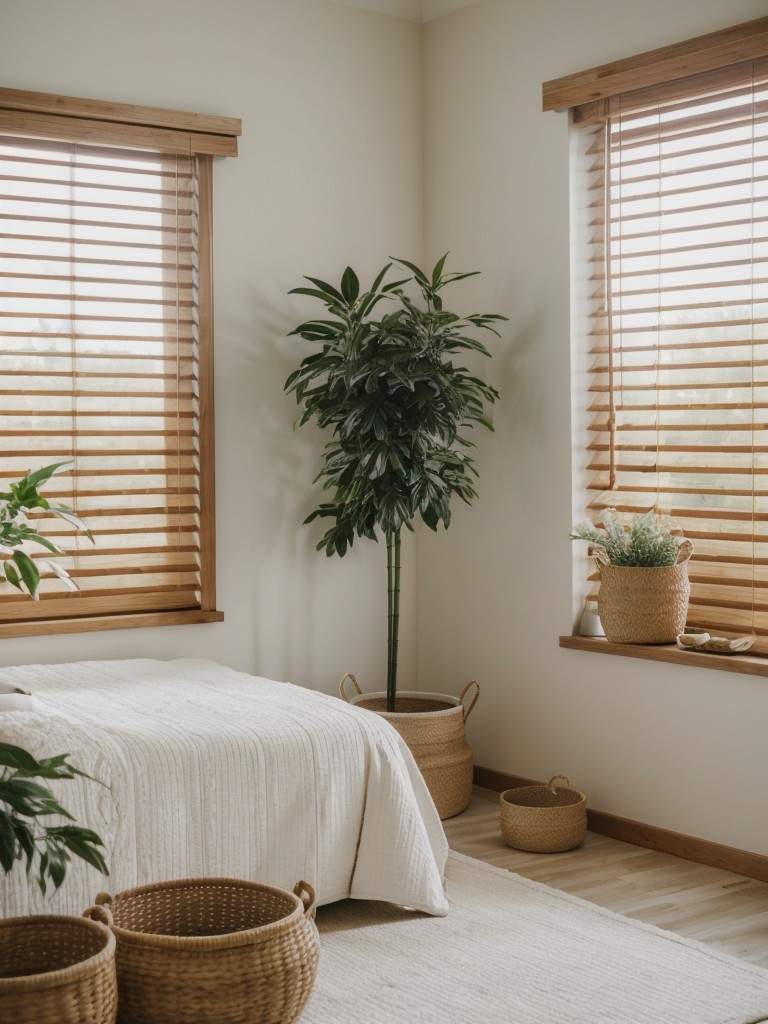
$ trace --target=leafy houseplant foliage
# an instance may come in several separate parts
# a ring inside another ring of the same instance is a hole
[[[40,825],[38,819],[51,815],[73,819],[45,786],[33,780],[71,779],[77,776],[90,777],[67,762],[68,754],[38,760],[21,747],[0,742],[0,867],[8,874],[16,861],[25,859],[28,875],[35,866],[37,882],[44,894],[49,880],[56,889],[62,884],[72,855],[77,856],[106,874],[107,867],[99,848],[104,845],[98,835],[91,830],[74,825]],[[41,563],[18,548],[26,542],[38,544],[54,554],[61,554],[60,550],[27,523],[27,512],[34,509],[50,512],[91,536],[84,523],[65,505],[51,505],[37,490],[64,462],[42,468],[10,486],[10,491],[0,494],[0,553],[6,556],[0,564],[0,578],[36,599],[42,571],[50,571],[74,587],[66,572],[49,559]]]
[[[318,299],[328,310],[329,318],[308,320],[291,333],[320,344],[320,351],[306,357],[284,384],[301,408],[300,425],[312,419],[332,432],[317,479],[331,495],[304,522],[320,518],[332,520],[317,549],[343,556],[357,536],[377,540],[377,528],[386,537],[388,584],[388,646],[387,701],[389,711],[395,708],[399,616],[401,528],[411,529],[418,516],[432,531],[451,522],[450,502],[454,493],[469,504],[475,496],[472,444],[463,431],[477,423],[492,429],[484,409],[498,398],[498,392],[452,359],[466,350],[488,356],[486,347],[467,333],[477,329],[495,332],[492,322],[507,319],[496,314],[473,314],[463,318],[444,309],[441,293],[446,286],[477,273],[444,273],[445,255],[428,275],[405,259],[392,261],[408,273],[405,279],[384,283],[393,263],[386,264],[368,291],[361,291],[358,275],[348,266],[338,288],[316,278],[306,278],[314,287],[299,287],[291,291]],[[402,288],[412,283],[420,290],[422,302],[413,302]],[[372,315],[382,301],[387,305]]]
[[[72,816],[65,810],[45,786],[32,780],[73,779],[76,775],[91,778],[67,762],[67,754],[39,760],[20,747],[0,742],[0,864],[6,873],[10,872],[16,860],[26,859],[27,873],[37,863],[37,880],[42,892],[46,892],[48,879],[57,888],[62,884],[72,853],[108,875],[106,863],[98,847],[103,847],[103,842],[95,832],[75,825],[35,826],[36,819],[49,815],[58,815],[73,821]]]
[[[64,463],[57,463],[43,468],[10,485],[10,492],[0,492],[0,554],[12,556],[0,562],[0,580],[5,580],[21,591],[26,591],[36,600],[42,571],[53,573],[64,581],[70,589],[77,589],[66,572],[52,560],[37,561],[19,547],[26,542],[38,544],[54,554],[63,554],[58,547],[38,532],[27,522],[27,511],[40,510],[54,514],[87,535],[92,542],[92,535],[83,522],[68,506],[51,504],[39,492],[38,488],[50,478]]]
[[[611,564],[618,566],[643,567],[662,567],[674,565],[677,561],[682,537],[674,535],[668,518],[651,511],[635,515],[629,524],[625,524],[616,509],[607,509],[603,516],[603,533],[599,533],[590,523],[577,524],[571,535],[571,539],[583,539],[602,549]]]

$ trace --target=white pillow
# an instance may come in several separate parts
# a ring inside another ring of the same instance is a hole
[[[6,692],[0,694],[0,712],[23,711],[27,712],[32,711],[40,712],[44,710],[44,705],[30,694],[19,692]]]
[[[0,681],[0,695],[5,694],[13,694],[20,693],[29,695],[29,691],[28,691],[11,683]]]

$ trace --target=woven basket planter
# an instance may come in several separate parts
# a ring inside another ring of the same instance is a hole
[[[684,631],[690,594],[688,563],[693,550],[690,540],[681,542],[677,564],[664,567],[633,567],[613,565],[598,553],[594,559],[601,577],[598,597],[598,613],[607,640],[614,643],[637,644],[665,644],[674,643],[678,635]]]
[[[309,884],[299,881],[293,893],[273,886],[227,878],[202,878],[167,882],[128,890],[113,897],[102,892],[86,914],[111,926],[117,941],[116,957],[120,1024],[289,1024],[298,1018],[310,994],[317,972],[319,940],[314,920],[315,892]]]
[[[117,988],[115,966],[115,938],[105,925],[83,918],[60,916],[29,916],[0,920],[0,1021],[9,1024],[115,1024],[117,1008]]]
[[[473,773],[473,755],[465,737],[465,723],[479,698],[479,685],[475,680],[468,683],[458,698],[449,695],[408,691],[396,694],[396,712],[387,712],[386,693],[364,694],[353,674],[347,673],[341,680],[339,690],[341,697],[354,705],[378,713],[396,729],[409,748],[423,776],[441,819],[451,818],[465,810],[471,800]],[[472,686],[476,689],[471,703],[466,708],[462,701]],[[350,699],[345,690],[346,681],[351,682],[357,693]]]
[[[502,835],[508,846],[524,851],[545,853],[566,851],[578,846],[586,835],[586,794],[572,788],[566,776],[553,776],[547,785],[537,785],[505,790],[500,797],[500,823]],[[558,778],[565,782],[565,787],[553,785]]]

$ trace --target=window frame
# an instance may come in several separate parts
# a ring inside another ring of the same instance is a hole
[[[198,314],[199,318],[197,439],[199,447],[199,598],[198,607],[163,610],[131,610],[109,614],[78,614],[75,600],[72,615],[46,619],[45,601],[33,602],[26,598],[25,617],[0,622],[0,638],[87,631],[221,621],[224,614],[216,609],[215,566],[215,503],[213,375],[212,197],[213,156],[237,156],[237,139],[241,131],[240,119],[0,88],[0,136],[117,147],[130,150],[145,150],[191,157],[198,166]]]
[[[667,98],[673,94],[684,97],[705,79],[721,76],[726,81],[733,77],[737,67],[750,63],[764,66],[768,53],[768,17],[753,21],[544,83],[543,88],[543,107],[545,111],[570,109],[571,124],[582,127],[607,121],[613,109],[620,109],[623,99],[631,109],[633,97],[646,97],[657,91],[660,97]],[[574,497],[578,508],[587,504],[586,467],[578,461],[573,465],[577,491]],[[577,346],[574,353],[576,379],[573,393],[579,398],[584,391],[579,382],[586,379],[583,351]],[[588,436],[588,429],[582,430],[587,413],[587,401],[574,408],[574,422],[578,427],[577,433]],[[565,641],[576,638],[561,638],[561,646],[570,647],[605,649],[605,642],[583,639],[577,644]],[[577,321],[586,314],[577,290],[574,314]],[[758,659],[768,654],[768,640],[763,636],[761,648],[754,648]],[[577,211],[574,225],[577,235],[580,229]],[[734,634],[733,627],[716,631]],[[755,612],[754,595],[752,601],[753,629]],[[611,649],[608,653],[623,653]]]

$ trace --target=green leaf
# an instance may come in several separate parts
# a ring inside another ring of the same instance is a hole
[[[442,285],[444,286],[472,276],[476,276],[481,272],[477,271],[467,272],[447,275],[443,280]]]
[[[324,281],[313,277],[306,276],[305,279],[314,284],[319,290],[323,294],[339,302],[343,302],[343,296],[335,287]]]
[[[368,297],[362,300],[359,306],[359,315],[362,317],[368,316],[372,310],[382,299],[387,297],[382,294],[376,294],[372,292],[371,293],[367,293]]]
[[[92,534],[86,525],[75,513],[63,506],[57,506],[50,508],[57,516],[84,533],[90,541],[95,543]]]
[[[341,282],[341,290],[345,300],[352,306],[358,297],[360,288],[358,277],[349,265],[344,271]]]
[[[335,303],[328,294],[320,290],[303,287],[297,287],[290,290],[287,294],[298,294],[307,295],[318,298],[328,305],[335,305]]]
[[[46,849],[41,852],[38,868],[37,881],[42,894],[45,896],[47,889],[46,877],[48,873],[49,857]]]
[[[377,292],[377,291],[388,271],[391,267],[393,263],[389,262],[384,267],[379,273],[374,281],[371,287],[371,292],[373,293]]]
[[[27,535],[27,539],[40,545],[55,554],[62,554],[62,551],[54,544],[50,540],[33,531]]]
[[[381,290],[384,292],[390,292],[409,282],[412,278],[403,279],[389,283]]]
[[[30,594],[33,598],[37,598],[37,592],[40,581],[40,576],[39,571],[33,560],[24,551],[16,550],[12,556],[20,575]]]
[[[3,571],[7,582],[20,590],[22,590],[21,580],[13,565],[9,561],[3,562]]]
[[[59,888],[63,882],[66,874],[67,866],[70,860],[69,856],[65,848],[58,842],[54,839],[46,839],[45,842],[47,857],[47,872],[53,883],[55,890]]]
[[[67,763],[66,758],[70,755],[64,754],[38,761],[33,769],[20,768],[15,775],[19,777],[35,777],[45,779],[70,779],[82,773]]]
[[[35,849],[35,845],[34,840],[30,826],[25,822],[15,816],[11,816],[11,820],[14,831],[17,844],[17,856],[19,860],[23,855],[26,859],[26,870],[29,874],[34,859]]]
[[[414,277],[419,284],[429,286],[430,282],[422,270],[413,263],[403,259],[394,259],[394,262],[412,271]]]
[[[436,287],[440,280],[443,268],[445,264],[449,252],[446,252],[441,259],[439,259],[432,272],[432,286]]]
[[[72,464],[74,460],[68,460],[46,466],[30,474],[24,478],[24,483],[29,486],[36,489],[43,483],[47,481],[61,467]]]
[[[7,874],[10,871],[20,852],[12,817],[9,813],[0,808],[0,865]]]
[[[50,814],[60,814],[66,817],[71,817],[45,787],[28,779],[13,776],[9,779],[0,781],[0,801],[6,804],[18,813],[28,817],[34,817]]]
[[[40,768],[40,763],[29,752],[22,748],[5,742],[0,742],[0,766],[9,767],[15,769],[33,773]]]
[[[72,853],[106,875],[109,873],[104,856],[97,848],[105,845],[99,836],[91,830],[75,826],[60,826],[46,830],[48,837],[63,845]]]

